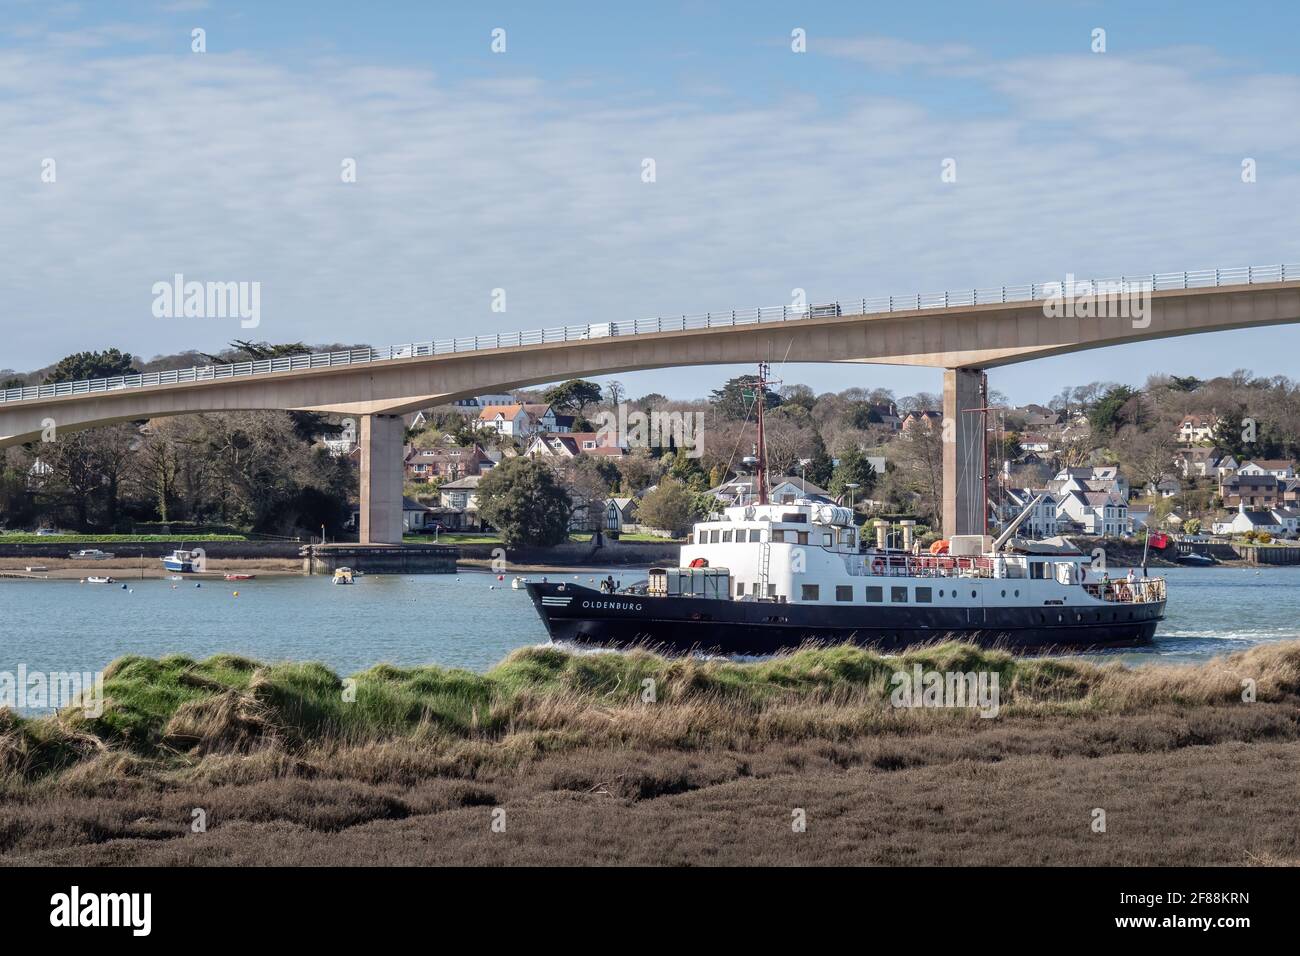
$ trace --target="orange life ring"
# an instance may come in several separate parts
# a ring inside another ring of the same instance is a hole
[[[881,574],[885,567],[885,563],[881,558],[877,557],[872,561],[872,572],[877,575]]]
[[[935,541],[930,545],[929,550],[930,554],[935,556],[948,553],[950,544],[947,539],[940,539]]]
[[[688,566],[691,568],[703,568],[709,566],[707,559],[701,557],[697,557],[690,562]]]

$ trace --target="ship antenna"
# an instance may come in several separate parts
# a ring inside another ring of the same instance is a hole
[[[768,481],[765,442],[764,419],[768,366],[766,362],[759,362],[756,386],[757,398],[757,484],[758,504],[763,505],[768,504]]]

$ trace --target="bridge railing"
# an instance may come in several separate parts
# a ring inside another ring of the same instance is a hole
[[[306,353],[259,360],[211,365],[109,378],[28,386],[0,391],[0,403],[67,396],[328,367],[354,365],[388,360],[655,333],[792,321],[843,315],[862,315],[1045,300],[1090,290],[1115,289],[1159,291],[1300,281],[1300,264],[1278,264],[1125,276],[1103,280],[1067,279],[1040,283],[873,297],[802,306],[789,305],[614,321],[602,323],[439,339],[428,342],[320,353]]]

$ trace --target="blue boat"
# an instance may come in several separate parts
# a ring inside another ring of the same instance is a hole
[[[161,559],[165,569],[175,572],[188,573],[202,570],[200,553],[190,551],[186,549],[179,549]]]

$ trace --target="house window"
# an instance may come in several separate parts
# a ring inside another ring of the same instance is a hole
[[[865,590],[865,598],[868,603],[881,603],[883,600],[883,590],[881,586],[875,585],[868,585]]]
[[[893,586],[891,589],[891,603],[907,603],[908,599],[906,586]]]
[[[929,587],[918,586],[915,590],[915,598],[917,603],[932,603],[932,589]]]
[[[836,601],[852,601],[852,585],[836,585]]]
[[[819,600],[819,585],[813,584],[803,584],[801,587],[801,599],[805,601],[815,601]]]

